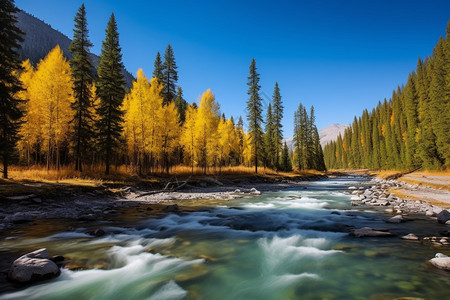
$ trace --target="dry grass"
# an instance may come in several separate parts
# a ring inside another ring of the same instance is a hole
[[[180,165],[172,167],[168,175],[162,170],[158,170],[150,175],[141,177],[136,174],[130,167],[126,166],[112,167],[110,175],[104,175],[104,166],[99,165],[92,167],[85,167],[82,173],[74,170],[73,166],[66,166],[62,167],[58,170],[53,169],[47,170],[45,166],[33,166],[29,168],[18,166],[11,166],[9,172],[10,179],[16,182],[31,182],[60,183],[83,186],[98,186],[105,183],[127,184],[145,181],[147,182],[160,181],[175,176],[182,178],[186,178],[190,176],[199,177],[205,176],[201,168],[195,167],[192,175],[192,168],[188,166]],[[212,168],[207,168],[206,176],[225,177],[255,177],[253,176],[276,178],[282,177],[291,178],[301,176],[323,175],[325,173],[313,170],[306,170],[291,172],[276,172],[275,170],[259,167],[256,175],[253,167],[235,166],[234,167]]]

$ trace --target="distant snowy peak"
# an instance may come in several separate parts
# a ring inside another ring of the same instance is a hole
[[[336,140],[339,134],[343,136],[345,129],[346,129],[351,125],[345,124],[332,124],[323,129],[319,131],[319,136],[322,147],[326,145],[328,143]]]
[[[349,127],[351,125],[345,124],[333,124],[319,131],[319,134],[320,142],[323,148],[327,143],[328,143],[337,139],[338,135],[340,134],[343,136],[345,129]],[[289,149],[293,149],[294,147],[294,143],[293,138],[285,138],[287,139],[283,139],[283,144],[285,141]]]

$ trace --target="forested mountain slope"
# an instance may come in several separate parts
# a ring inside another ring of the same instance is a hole
[[[440,38],[431,56],[418,60],[416,70],[410,73],[406,84],[398,87],[393,92],[391,99],[380,102],[372,111],[365,110],[359,118],[355,117],[351,127],[346,130],[343,136],[339,136],[337,140],[326,145],[324,149],[325,161],[328,169],[348,168],[417,169],[415,168],[433,169],[450,168],[450,23],[448,24],[446,38]]]
[[[23,11],[19,11],[17,15],[18,17],[18,21],[17,26],[26,33],[22,47],[19,51],[20,56],[22,60],[30,59],[30,61],[34,66],[42,59],[57,45],[59,45],[65,56],[70,59],[72,56],[68,50],[71,40],[66,36],[41,20]],[[124,69],[123,72],[127,83],[127,87],[131,87],[131,84],[134,78],[128,71]],[[96,54],[91,54],[91,59],[95,67],[98,65],[100,59]]]

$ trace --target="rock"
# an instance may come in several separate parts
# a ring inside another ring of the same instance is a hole
[[[102,229],[96,229],[92,231],[88,231],[87,233],[92,236],[99,237],[103,236],[107,233]]]
[[[392,223],[397,224],[403,222],[404,220],[402,215],[397,215],[391,218],[386,221],[388,223]]]
[[[435,257],[435,258],[429,260],[430,263],[437,268],[444,270],[450,271],[450,257],[447,256],[441,253],[437,253]]]
[[[341,215],[341,213],[337,211],[332,211],[331,214],[337,215]]]
[[[408,240],[419,240],[419,238],[415,235],[411,233],[410,233],[406,235],[401,237],[401,239]]]
[[[241,190],[239,189],[235,189],[234,193],[241,193]]]
[[[11,266],[8,275],[9,278],[17,282],[26,283],[44,280],[53,278],[59,276],[60,270],[55,262],[51,261],[49,258],[48,253],[46,248],[43,248],[24,255],[15,260]]]
[[[450,220],[450,212],[447,210],[443,210],[436,215],[438,223],[445,224],[446,224],[446,222]]]
[[[353,201],[359,201],[362,199],[360,197],[355,195],[356,196],[351,196],[350,200]]]
[[[28,212],[17,212],[17,213],[10,217],[10,221],[14,223],[20,223],[29,222],[33,220],[32,215]]]
[[[257,195],[261,194],[261,192],[254,188],[253,187],[250,191],[251,194]]]
[[[153,209],[153,208],[149,206],[145,209],[148,211],[152,211]]]
[[[355,229],[350,232],[350,236],[361,237],[388,237],[395,236],[395,234],[390,232],[375,230],[369,227],[362,227],[364,228]]]
[[[32,200],[34,203],[41,204],[42,203],[42,199],[37,197],[36,198],[32,198]]]
[[[174,205],[170,205],[166,206],[164,210],[168,212],[180,211],[179,210],[179,206],[176,204],[172,204]]]
[[[450,220],[449,220],[445,222],[445,225],[450,225]]]
[[[425,214],[427,216],[431,217],[435,215],[433,212],[434,211],[428,210],[427,210]]]
[[[351,186],[347,188],[350,190],[357,190],[358,188],[354,186]]]

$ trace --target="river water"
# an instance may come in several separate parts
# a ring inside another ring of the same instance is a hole
[[[375,228],[386,228],[399,234],[414,233],[418,235],[437,233],[445,227],[420,219],[400,224],[389,224],[384,221],[390,217],[381,212],[352,208],[346,191],[350,185],[365,185],[368,179],[353,177],[321,180],[298,187],[230,201],[218,201],[214,206],[195,211],[158,215],[130,223],[104,223],[103,228],[107,234],[101,237],[93,237],[86,234],[86,228],[79,227],[49,235],[34,236],[24,235],[0,242],[1,250],[15,251],[47,247],[51,254],[60,254],[70,258],[71,265],[79,265],[90,269],[73,271],[64,268],[60,277],[25,289],[0,295],[0,299],[232,299],[390,299],[409,296],[430,299],[450,299],[450,277],[448,273],[434,269],[425,262],[439,252],[450,254],[448,248],[437,249],[419,242],[405,241],[398,238],[355,238],[348,235],[349,228],[368,226]],[[199,204],[186,202],[186,206]]]

